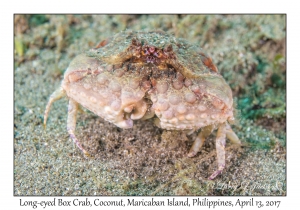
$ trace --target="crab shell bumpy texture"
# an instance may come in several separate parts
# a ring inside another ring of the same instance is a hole
[[[232,108],[233,103],[231,90],[208,57],[198,47],[191,45],[186,41],[160,32],[126,32],[117,34],[99,48],[92,49],[87,52],[77,56],[70,64],[64,76],[62,86],[68,96],[99,116],[121,128],[132,128],[133,120],[146,119],[156,116],[156,124],[162,128],[173,130],[198,129],[205,126],[224,122],[233,115]],[[138,52],[144,46],[153,46],[157,49],[165,49],[171,46],[172,56],[164,61],[166,68],[162,69],[151,63],[133,62],[135,56],[139,57]],[[138,43],[137,47],[132,45]]]

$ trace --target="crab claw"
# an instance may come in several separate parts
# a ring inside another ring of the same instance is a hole
[[[135,106],[132,114],[131,115],[131,119],[134,120],[140,119],[144,116],[146,112],[148,107],[146,102],[143,100],[139,101]]]

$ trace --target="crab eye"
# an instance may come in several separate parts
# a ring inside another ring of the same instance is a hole
[[[150,54],[151,52],[152,54],[155,50],[155,47],[151,47],[153,46],[149,47]]]
[[[145,50],[143,51],[145,55],[148,55],[149,53],[147,49],[143,49]]]

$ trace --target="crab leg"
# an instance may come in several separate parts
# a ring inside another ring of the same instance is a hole
[[[216,139],[216,148],[217,156],[218,168],[208,179],[212,180],[213,179],[222,172],[222,171],[225,167],[225,153],[226,135],[226,125],[227,124],[223,123],[219,126]]]
[[[209,125],[211,126],[207,126],[202,129],[201,130],[199,134],[197,136],[187,156],[190,157],[194,157],[199,151],[203,145],[205,141],[205,137],[206,138],[210,135],[213,130],[213,126]]]
[[[60,99],[66,95],[65,90],[61,87],[59,88],[52,93],[50,97],[47,105],[45,110],[44,117],[44,128],[46,128],[46,126],[48,115],[50,111],[51,105],[56,101]]]
[[[241,144],[241,142],[238,137],[235,133],[231,128],[231,127],[227,122],[226,125],[226,136],[232,143],[237,144]]]
[[[77,146],[86,156],[90,156],[90,154],[83,148],[81,144],[78,140],[75,135],[76,121],[76,115],[79,108],[78,107],[78,103],[72,99],[70,97],[69,101],[68,110],[67,125],[67,129],[70,136],[73,141]]]

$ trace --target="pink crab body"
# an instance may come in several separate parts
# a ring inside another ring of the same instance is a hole
[[[134,32],[126,31],[116,35],[108,41],[102,42],[99,47],[77,56],[70,64],[66,71],[60,88],[52,94],[46,108],[44,120],[45,126],[51,105],[55,101],[66,95],[69,99],[67,128],[70,136],[78,147],[87,155],[89,154],[81,145],[75,135],[76,115],[79,104],[106,120],[121,128],[132,128],[134,120],[154,118],[155,124],[163,129],[174,130],[197,130],[201,129],[188,155],[190,157],[195,156],[203,144],[205,139],[214,129],[218,128],[216,143],[218,164],[218,170],[211,175],[209,179],[215,178],[225,168],[225,140],[226,136],[234,142],[239,144],[239,140],[226,121],[233,120],[233,103],[231,89],[220,74],[210,58],[203,53],[200,48],[191,45],[182,39],[178,39],[160,32]]]

